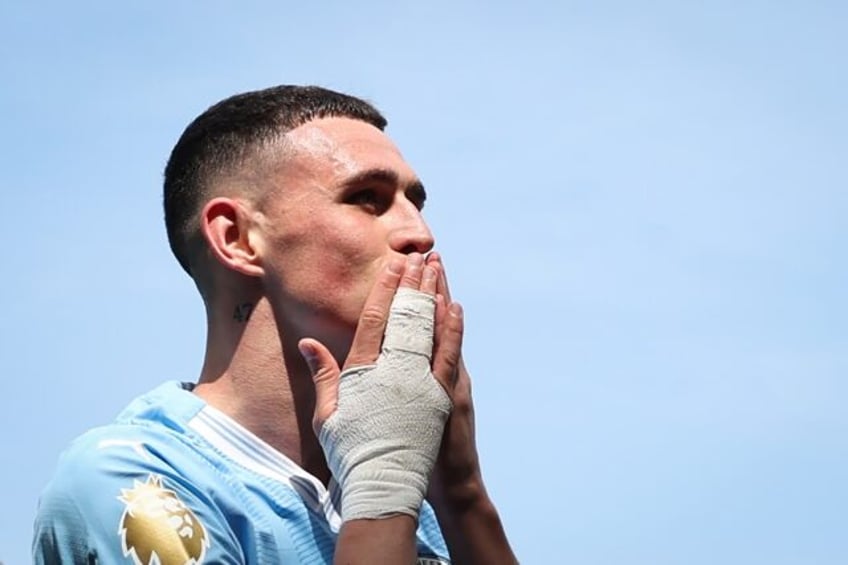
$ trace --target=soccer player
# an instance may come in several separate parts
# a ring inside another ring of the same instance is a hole
[[[174,565],[217,563],[515,563],[501,523],[482,481],[475,444],[470,381],[461,358],[463,309],[450,298],[443,265],[421,212],[426,196],[421,182],[383,131],[386,121],[370,103],[318,87],[282,86],[233,96],[209,108],[189,125],[172,151],[165,173],[164,206],[169,242],[178,262],[194,281],[206,307],[208,338],[203,366],[196,384],[169,382],[134,400],[111,424],[91,430],[73,442],[39,501],[32,552],[37,563],[124,563]]]

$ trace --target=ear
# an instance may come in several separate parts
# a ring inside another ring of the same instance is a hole
[[[200,222],[201,232],[215,258],[226,267],[242,274],[254,277],[261,276],[264,271],[261,265],[256,247],[256,234],[251,230],[252,224],[251,219],[243,203],[232,198],[218,197],[207,202],[201,211]]]

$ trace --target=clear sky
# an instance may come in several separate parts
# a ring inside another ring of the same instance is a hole
[[[428,186],[428,218],[467,316],[466,355],[474,382],[483,473],[522,562],[595,565],[834,564],[848,562],[848,173],[848,4],[837,1],[694,1],[354,2],[12,2],[0,5],[0,173],[3,256],[0,328],[1,561],[7,565],[26,564],[36,499],[64,445],[86,429],[109,421],[131,398],[165,380],[196,378],[205,338],[201,301],[167,249],[160,206],[161,172],[170,149],[189,120],[214,102],[233,93],[280,83],[314,83],[370,98],[388,117],[390,133]]]

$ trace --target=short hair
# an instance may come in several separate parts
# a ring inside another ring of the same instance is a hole
[[[197,215],[210,194],[210,187],[221,177],[235,171],[249,160],[262,145],[311,120],[329,117],[344,117],[363,121],[383,130],[388,123],[377,109],[367,102],[358,98],[316,86],[282,85],[265,89],[234,95],[210,107],[187,126],[172,151],[165,169],[163,199],[166,228],[170,247],[183,269],[192,277],[190,264],[192,241],[199,236]]]

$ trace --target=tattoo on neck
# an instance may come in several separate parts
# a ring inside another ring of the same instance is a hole
[[[242,303],[235,307],[233,315],[233,319],[239,322],[245,322],[249,321],[251,315],[255,304],[249,303]]]

